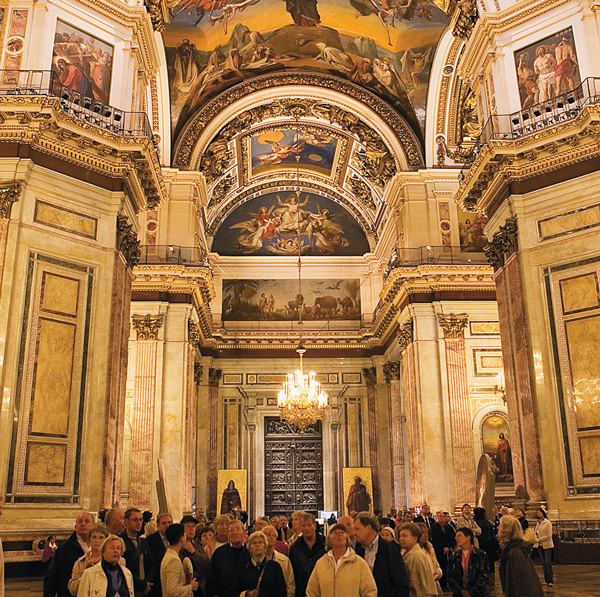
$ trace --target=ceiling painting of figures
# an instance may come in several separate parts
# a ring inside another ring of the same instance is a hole
[[[445,13],[430,0],[273,0],[171,0],[171,21],[163,32],[170,78],[173,131],[175,137],[190,116],[209,100],[231,86],[256,76],[289,69],[328,73],[347,79],[377,94],[403,113],[417,131],[424,123],[428,80],[435,47],[448,22]]]
[[[240,205],[224,220],[216,231],[211,250],[222,255],[233,256],[267,255],[276,256],[311,255],[338,255],[353,256],[362,255],[370,251],[369,243],[362,228],[346,209],[329,199],[310,192],[301,191],[299,198],[295,191],[268,193],[250,200]]]

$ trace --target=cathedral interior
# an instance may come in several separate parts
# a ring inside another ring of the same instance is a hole
[[[0,91],[0,500],[4,500],[2,538],[7,562],[39,557],[31,543],[50,534],[68,536],[78,513],[116,505],[159,512],[157,481],[175,518],[201,507],[219,514],[223,491],[233,479],[250,517],[304,510],[343,512],[350,485],[358,474],[369,489],[375,514],[427,504],[448,511],[476,501],[477,467],[483,453],[491,458],[496,502],[535,511],[542,504],[553,521],[600,519],[600,194],[600,5],[596,0],[295,0],[1,0]],[[300,336],[306,370],[314,371],[329,400],[321,420],[304,432],[280,420],[277,396],[288,374],[297,368]]]

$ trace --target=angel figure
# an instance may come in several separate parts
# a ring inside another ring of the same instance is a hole
[[[281,221],[278,217],[271,218],[271,213],[274,207],[272,205],[271,208],[261,207],[258,213],[247,212],[253,219],[243,221],[235,224],[230,227],[232,229],[240,229],[241,231],[236,241],[236,246],[243,254],[252,254],[262,248],[263,244],[263,239],[272,237]]]
[[[307,144],[316,147],[326,147],[335,141],[334,137],[331,134],[320,131],[304,131],[302,137],[303,141]]]
[[[345,238],[343,227],[338,223],[332,221],[344,213],[340,212],[331,216],[328,209],[321,209],[317,206],[319,215],[313,216],[308,229],[308,233],[310,246],[312,246],[314,237],[317,249],[323,254],[330,255],[340,250],[349,245],[349,240]]]
[[[296,141],[293,145],[283,144],[273,141],[266,141],[271,145],[272,153],[264,154],[256,156],[259,161],[261,166],[273,165],[281,163],[283,159],[288,157],[294,153],[298,154],[301,153],[304,147],[304,140]]]
[[[402,70],[401,75],[404,82],[407,83],[412,82],[413,86],[416,87],[420,84],[420,77],[430,61],[432,50],[432,45],[424,52],[420,53],[416,53],[409,49],[404,54],[401,60]]]
[[[301,209],[309,203],[309,196],[307,195],[305,201],[299,203],[299,195],[293,194],[289,198],[287,202],[281,200],[280,196],[277,194],[277,202],[282,207],[275,210],[274,215],[281,219],[281,225],[277,228],[281,232],[290,232],[303,233],[306,229],[308,225],[308,221],[311,215],[308,211]]]

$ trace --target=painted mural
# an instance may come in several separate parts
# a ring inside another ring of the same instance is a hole
[[[255,76],[287,69],[301,69],[331,73],[359,84],[378,94],[406,115],[416,128],[424,123],[428,80],[435,47],[448,22],[446,15],[432,0],[296,0],[178,0],[171,0],[171,21],[163,33],[170,76],[173,131],[175,136],[190,116],[210,99],[228,87]]]
[[[57,75],[62,84],[83,96],[109,103],[113,56],[113,46],[77,28],[58,19],[57,22],[53,50],[52,69]]]
[[[553,98],[561,94],[574,90],[581,82],[579,67],[572,28],[568,28],[515,52],[515,58],[521,103],[523,109],[533,105]]]
[[[492,414],[483,421],[481,430],[483,446],[483,451],[491,457],[496,478],[496,483],[510,483],[514,481],[513,473],[512,458],[508,423],[505,418],[497,414]]]
[[[477,213],[459,211],[459,234],[461,251],[470,252],[483,252],[485,246],[487,246],[487,239],[484,233],[484,228],[487,222],[487,218]]]
[[[360,226],[346,209],[329,199],[311,193],[303,192],[298,196],[295,191],[269,193],[252,199],[236,208],[221,224],[215,235],[211,251],[228,256],[255,255],[288,256],[301,254],[322,255],[362,255],[370,250],[366,235]]]
[[[334,280],[320,280],[302,279],[302,291],[300,295],[297,280],[251,280],[223,279],[222,321],[297,321],[300,312],[304,321],[337,320],[360,320],[361,315],[360,292],[360,281],[356,279]]]

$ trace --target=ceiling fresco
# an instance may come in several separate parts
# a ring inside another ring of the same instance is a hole
[[[170,79],[172,124],[175,138],[193,114],[211,99],[228,88],[256,76],[289,70],[327,73],[348,80],[373,92],[401,112],[417,132],[424,124],[429,73],[436,44],[448,23],[445,13],[430,0],[290,0],[171,0],[171,18],[163,33]]]

